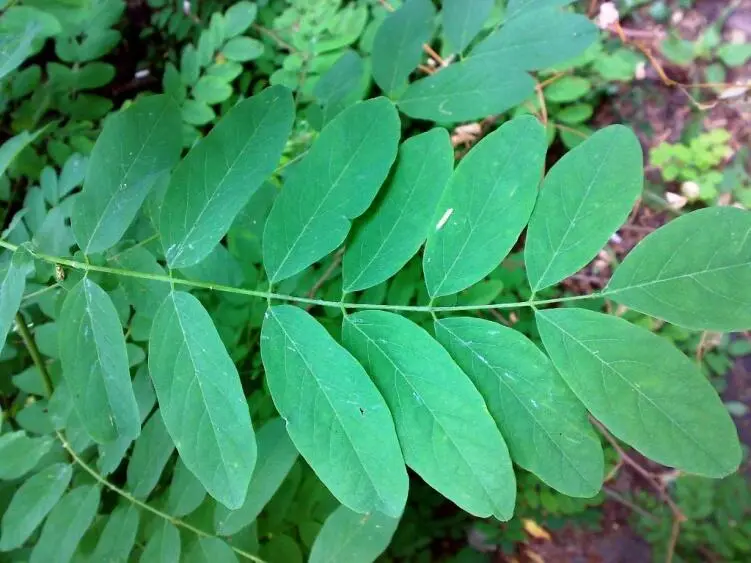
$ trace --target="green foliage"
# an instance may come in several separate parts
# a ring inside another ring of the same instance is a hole
[[[730,134],[726,129],[715,129],[696,136],[686,143],[671,144],[664,142],[650,150],[650,163],[659,169],[664,180],[681,182],[681,193],[691,201],[703,201],[707,203],[715,203],[724,194],[731,194],[733,198],[746,207],[751,204],[751,182],[744,168],[744,163],[747,150],[738,151],[735,161],[735,168],[730,168],[723,173],[719,168],[733,153],[729,144]]]
[[[626,218],[642,189],[642,155],[634,133],[619,125],[594,133],[585,124],[610,82],[631,80],[639,57],[600,39],[596,27],[562,0],[509,0],[505,13],[493,2],[406,0],[387,7],[374,0],[290,0],[178,3],[150,0],[151,27],[139,30],[121,0],[18,0],[0,15],[0,102],[7,139],[0,148],[0,198],[6,205],[0,259],[0,396],[1,548],[11,561],[361,561],[424,558],[434,537],[460,535],[472,514],[489,539],[510,553],[523,534],[521,519],[592,513],[610,460],[587,417],[593,416],[628,445],[683,472],[722,478],[736,469],[741,455],[732,421],[706,376],[664,337],[691,354],[696,341],[684,330],[749,330],[751,247],[748,211],[725,208],[692,212],[649,235],[616,269],[610,285],[598,295],[562,295],[557,284],[587,264]],[[490,118],[481,140],[455,155],[446,125]],[[145,44],[145,60],[130,61],[152,80],[120,76],[135,30]],[[730,347],[706,354],[707,372],[726,369]],[[603,297],[633,309],[625,319],[599,313]],[[546,171],[557,134],[569,151]],[[720,154],[715,133],[703,153]],[[550,117],[546,128],[529,108]],[[424,64],[426,51],[443,55]]]

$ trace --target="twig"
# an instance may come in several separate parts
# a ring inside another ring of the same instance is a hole
[[[308,298],[314,298],[317,293],[339,266],[341,263],[344,252],[344,248],[341,248],[335,255],[330,264],[311,288],[307,295]],[[311,304],[306,307],[306,310],[309,310],[314,306]]]
[[[665,563],[672,563],[673,557],[674,557],[675,549],[680,532],[681,521],[677,518],[674,518],[672,525],[670,539],[668,545],[665,559]]]
[[[613,500],[635,512],[645,518],[655,521],[659,520],[658,517],[635,504],[624,497],[619,493],[613,489],[604,485],[602,489],[604,494]]]
[[[279,46],[293,53],[297,53],[297,49],[290,45],[286,42],[275,32],[267,28],[255,23],[252,24],[252,28],[267,36],[273,39],[277,44]]]
[[[623,450],[619,443],[615,439],[599,421],[590,416],[592,422],[616,451],[625,464],[631,467],[651,485],[670,509],[675,519],[681,521],[685,521],[686,517],[668,494],[651,473],[643,467]]]
[[[122,497],[136,506],[153,514],[165,520],[178,527],[181,527],[201,537],[217,537],[178,518],[163,512],[146,503],[139,500],[126,491],[111,483],[83,460],[72,447],[62,433],[57,431],[57,436],[64,448],[74,461],[78,465],[99,483]],[[240,556],[257,563],[265,563],[264,560],[245,551],[228,544],[231,549]]]
[[[40,374],[45,392],[48,398],[52,397],[53,388],[53,384],[45,363],[21,313],[19,311],[15,316],[16,325],[18,332],[23,340],[24,344]]]

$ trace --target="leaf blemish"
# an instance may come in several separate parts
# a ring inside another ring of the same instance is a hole
[[[436,231],[438,231],[443,228],[453,213],[455,209],[451,208],[450,208],[445,211],[443,215],[436,225]]]

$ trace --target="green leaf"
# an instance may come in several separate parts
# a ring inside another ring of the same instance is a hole
[[[583,15],[566,12],[551,8],[526,11],[511,19],[481,42],[472,50],[470,56],[487,58],[514,68],[529,70],[545,69],[573,58],[585,51],[598,37],[598,28]]]
[[[586,410],[567,386],[546,356],[529,340],[519,332],[479,318],[455,317],[435,321],[436,337],[470,378],[482,395],[509,448],[514,462],[538,476],[548,485],[569,496],[593,497],[600,489],[603,481],[603,455],[600,441],[589,423]]]
[[[100,473],[105,476],[115,471],[122,461],[129,447],[133,440],[129,437],[120,437],[116,440],[99,446],[99,456],[97,460],[97,467]],[[148,371],[147,366],[143,363],[132,380],[133,390],[138,406],[141,424],[145,421],[155,403],[156,398]]]
[[[13,253],[7,271],[0,273],[0,288],[0,350],[2,350],[9,332],[14,322],[15,316],[21,306],[27,274],[33,272],[33,261],[27,252],[21,250]]]
[[[363,365],[384,397],[393,416],[400,445],[407,465],[421,476],[424,481],[464,510],[478,517],[494,516],[502,520],[509,520],[513,513],[515,498],[515,477],[506,445],[480,394],[443,348],[424,330],[404,317],[383,311],[365,311],[344,317],[342,336],[345,345]]]
[[[535,81],[525,72],[509,67],[504,63],[485,58],[471,58],[451,65],[430,76],[421,79],[411,84],[398,102],[399,110],[411,117],[440,122],[452,122],[475,120],[506,111],[534,94]]]
[[[101,252],[111,247],[119,241],[133,220],[158,177],[171,169],[178,162],[181,146],[180,135],[174,133],[180,129],[180,115],[176,105],[168,95],[143,97],[124,110],[112,115],[107,119],[91,154],[82,193],[76,198],[71,219],[71,223],[77,244],[87,254]]]
[[[565,76],[547,86],[544,90],[545,97],[548,101],[556,103],[566,103],[574,101],[584,96],[591,90],[592,86],[590,81],[584,78],[576,76]]]
[[[377,510],[396,518],[402,513],[407,498],[408,480],[392,419],[385,402],[364,370],[348,352],[338,344],[314,318],[299,308],[283,305],[270,308],[264,320],[261,336],[261,352],[268,385],[277,410],[284,419],[292,442],[321,480],[341,503],[357,512],[366,513]]]
[[[264,44],[257,40],[247,37],[237,37],[228,41],[222,49],[222,53],[228,60],[238,62],[247,62],[258,58],[264,54]]]
[[[214,105],[222,102],[228,99],[232,93],[232,87],[223,80],[214,76],[202,76],[195,85],[192,90],[193,97],[199,102],[209,105]]]
[[[568,153],[554,165],[545,178],[528,230],[524,257],[533,292],[551,286],[585,266],[607,242],[610,237],[625,220],[642,191],[643,179],[643,158],[640,143],[632,131],[622,125],[613,125],[597,132]]]
[[[515,244],[531,213],[537,196],[537,189],[542,173],[547,143],[543,127],[532,116],[523,116],[506,123],[481,141],[463,158],[453,175],[440,201],[433,228],[429,234],[423,260],[426,284],[431,297],[453,294],[474,284],[494,270]]]
[[[294,106],[290,92],[282,87],[272,87],[238,104],[225,115],[208,135],[197,144],[176,168],[164,198],[159,223],[159,228],[166,257],[171,268],[185,267],[198,263],[209,254],[229,229],[234,218],[251,196],[273,171],[283,150],[294,119]]]
[[[224,15],[225,26],[224,29],[225,36],[228,38],[234,37],[241,34],[248,29],[255,19],[257,12],[257,6],[253,3],[245,1],[241,1],[234,4],[228,8]]]
[[[150,537],[138,563],[179,563],[181,551],[180,535],[176,527],[165,520],[157,525],[156,529]]]
[[[0,177],[4,174],[12,162],[21,151],[35,140],[40,134],[44,132],[46,128],[42,128],[32,133],[24,131],[13,137],[5,141],[0,147]]]
[[[216,115],[213,109],[204,102],[191,99],[186,99],[183,103],[181,109],[181,116],[184,121],[189,124],[199,126],[207,124],[214,120]]]
[[[74,406],[91,438],[100,444],[110,442],[120,437],[136,438],[140,432],[140,422],[138,409],[131,382],[125,340],[115,307],[109,295],[86,276],[70,290],[64,301],[58,323],[58,337],[62,374],[71,393]]]
[[[60,24],[50,15],[42,11],[24,7],[15,7],[16,15],[22,9],[24,13],[23,20],[14,21],[8,25],[7,18],[10,10],[4,14],[4,18],[0,22],[0,81],[17,68],[38,49],[39,40],[47,36],[53,35],[60,30]],[[57,26],[56,30],[49,28],[52,21]]]
[[[146,313],[150,318],[161,305],[169,293],[169,285],[160,281],[154,281],[126,276],[120,276],[119,281],[127,296],[130,303],[136,311]],[[165,276],[165,272],[151,252],[142,246],[136,246],[119,253],[111,259],[112,263],[121,269],[134,271],[152,275]]]
[[[50,437],[28,438],[23,430],[4,434],[0,436],[0,480],[13,480],[23,476],[34,468],[39,461],[50,449],[53,442]]]
[[[562,7],[572,3],[574,0],[509,0],[507,6],[505,15],[507,20],[514,18],[518,15],[528,13],[537,10],[548,8]]]
[[[422,55],[422,45],[429,42],[434,29],[435,8],[430,0],[407,0],[400,8],[388,15],[378,28],[374,40],[372,54],[372,74],[375,81],[384,93],[391,95],[398,93],[406,86],[408,77],[421,61]]]
[[[453,52],[461,53],[477,35],[482,29],[485,22],[493,9],[494,4],[493,0],[444,0],[441,15],[444,33]]]
[[[751,328],[751,247],[751,212],[731,207],[714,207],[693,212],[676,219],[649,235],[632,250],[617,269],[606,290],[608,296],[617,302],[642,312],[688,328],[722,331],[739,331]]]
[[[717,52],[717,54],[724,64],[730,67],[739,67],[745,65],[747,61],[751,58],[751,43],[744,43],[734,44],[728,43],[720,46]]]
[[[233,535],[252,523],[279,488],[297,459],[297,452],[287,433],[284,421],[276,417],[264,425],[258,432],[258,464],[252,476],[245,503],[238,510],[232,511],[220,506],[215,510],[214,517],[215,528],[219,534],[228,536]]]
[[[202,503],[206,495],[206,490],[200,482],[178,457],[174,470],[173,477],[169,487],[166,507],[168,512],[172,515],[177,517],[181,517],[191,513]],[[226,510],[221,505],[217,505],[216,510]],[[259,432],[258,443],[260,453],[260,434]],[[263,459],[259,454],[259,459]]]
[[[186,292],[173,292],[165,301],[155,316],[149,344],[149,366],[165,425],[185,465],[201,482],[211,496],[229,508],[239,508],[243,503],[256,459],[256,442],[247,405],[236,367],[226,351],[209,315],[197,299]]]
[[[47,519],[42,529],[41,535],[34,548],[29,559],[30,563],[66,563],[70,561],[82,537],[92,523],[96,514],[100,498],[100,492],[98,487],[93,485],[88,485],[75,488],[66,494],[54,508]]]
[[[357,53],[351,50],[347,50],[321,78],[316,82],[313,93],[322,108],[321,125],[325,125],[350,105],[361,99],[370,84],[369,77],[364,61]]]
[[[96,549],[91,557],[92,561],[108,562],[129,561],[128,557],[135,544],[139,523],[139,508],[128,502],[117,507],[109,516],[97,543]]]
[[[126,489],[137,499],[145,500],[149,495],[156,485],[174,449],[174,445],[166,428],[158,408],[151,416],[145,425],[140,436],[136,441],[128,464]]]
[[[345,240],[352,221],[367,209],[387,175],[390,167],[396,157],[400,130],[399,118],[394,106],[385,98],[380,97],[353,105],[341,113],[325,127],[304,159],[289,172],[282,191],[276,199],[266,223],[263,238],[263,260],[270,282],[275,283],[291,277],[337,248]]]
[[[376,560],[387,548],[399,523],[399,519],[386,516],[378,512],[365,515],[356,513],[345,506],[341,506],[328,516],[314,542],[308,563],[326,563],[347,562],[370,563]]]
[[[395,169],[386,188],[368,214],[355,224],[352,237],[343,258],[343,283],[345,292],[357,291],[374,286],[392,277],[416,254],[423,243],[431,226],[437,204],[453,170],[453,149],[446,129],[434,129],[426,133],[412,137],[401,145]]]
[[[227,543],[215,537],[197,537],[188,547],[183,561],[186,563],[237,563],[237,557]]]
[[[536,314],[538,327],[544,344],[557,370],[587,409],[617,437],[655,461],[687,472],[710,477],[722,477],[735,471],[740,463],[741,453],[735,426],[713,387],[695,365],[665,339],[616,317],[574,308],[541,311]]]
[[[64,493],[71,479],[72,469],[70,465],[60,463],[49,466],[24,482],[14,494],[2,518],[2,533],[0,537],[0,551],[9,551],[20,548],[58,502]]]

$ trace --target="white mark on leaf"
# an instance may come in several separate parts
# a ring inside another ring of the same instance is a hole
[[[451,208],[450,208],[445,211],[443,215],[436,225],[436,231],[438,231],[443,228],[453,213],[455,209]]]

